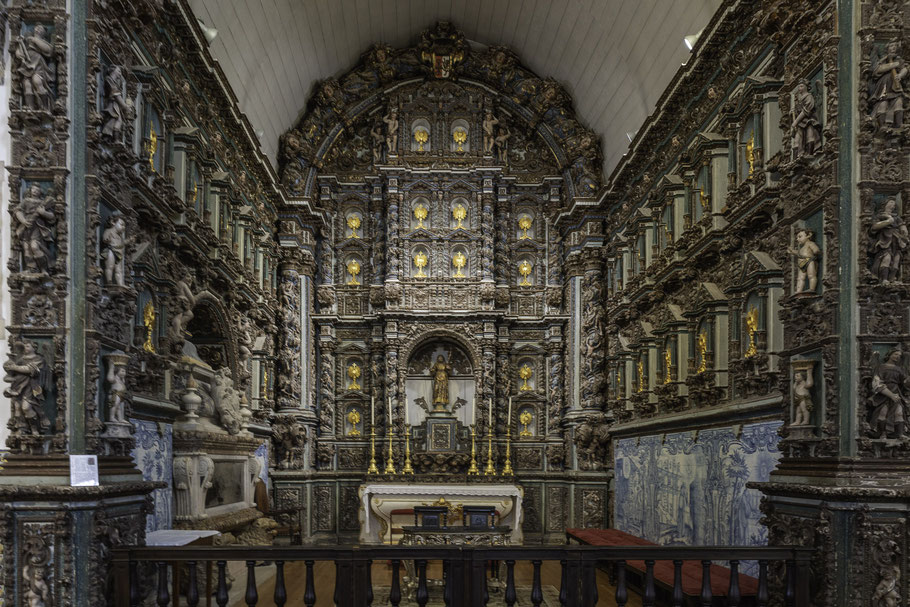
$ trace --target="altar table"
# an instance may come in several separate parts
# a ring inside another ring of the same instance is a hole
[[[512,484],[488,484],[484,483],[468,484],[373,483],[362,485],[359,490],[360,508],[360,542],[364,544],[390,543],[392,527],[392,511],[406,509],[422,505],[431,505],[442,498],[457,508],[467,505],[494,506],[498,512],[497,525],[511,528],[510,538],[512,545],[520,545],[524,539],[521,528],[523,491],[519,486]],[[450,517],[450,524],[460,522],[460,517]]]

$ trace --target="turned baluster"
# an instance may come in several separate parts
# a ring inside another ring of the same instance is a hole
[[[626,561],[622,560],[616,562],[615,570],[616,584],[615,599],[618,607],[625,607],[628,599],[628,592],[626,584]]]
[[[416,600],[419,606],[420,607],[425,607],[429,599],[426,574],[427,562],[426,560],[418,560],[415,562],[418,572],[418,585],[416,595]]]
[[[682,607],[684,598],[682,586],[682,569],[683,561],[679,560],[673,560],[674,568],[674,580],[672,594],[672,607]]]
[[[739,564],[739,560],[730,560],[730,580],[728,592],[728,607],[739,607],[741,596],[739,584],[739,575],[738,570]]]
[[[199,596],[197,586],[197,568],[195,560],[187,562],[188,574],[186,599],[189,607],[196,607],[199,602]]]
[[[167,607],[170,601],[170,596],[168,586],[168,566],[166,562],[158,562],[158,588],[156,602],[159,607]]]
[[[392,574],[390,594],[389,599],[393,607],[398,607],[402,598],[401,593],[399,574],[400,566],[400,560],[392,560]]]
[[[508,607],[513,607],[517,599],[516,589],[515,588],[514,570],[515,560],[506,560],[507,574],[506,586],[504,598]]]
[[[215,596],[217,605],[220,607],[226,607],[229,597],[226,581],[226,561],[217,561],[218,576],[216,594]]]
[[[304,602],[307,607],[314,607],[316,601],[316,597],[314,579],[314,561],[310,560],[305,561],[306,571],[306,581],[304,597]]]
[[[767,561],[759,561],[759,578],[757,595],[756,599],[757,607],[767,607],[769,599],[768,582],[768,565]]]
[[[711,607],[712,603],[711,572],[710,574],[711,560],[702,560],[702,566],[703,572],[701,593],[700,598],[703,607]]]
[[[645,560],[646,570],[644,590],[642,601],[643,607],[654,607],[656,595],[656,590],[654,582],[654,560]]]
[[[276,607],[283,607],[287,600],[287,593],[285,585],[284,570],[284,561],[276,561],[276,579],[274,595],[273,597]]]
[[[795,603],[795,561],[791,560],[786,560],[786,570],[785,591],[784,600],[786,607],[793,607]]]
[[[255,561],[250,560],[246,561],[247,573],[247,586],[244,599],[249,607],[255,607],[258,602],[258,593],[256,585],[255,568]]]
[[[543,600],[541,581],[541,567],[542,561],[538,560],[532,560],[533,570],[533,578],[532,589],[530,598],[534,607],[539,607]]]

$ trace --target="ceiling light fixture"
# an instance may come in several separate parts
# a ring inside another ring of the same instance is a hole
[[[213,27],[208,27],[201,19],[197,18],[197,22],[202,31],[208,45],[210,45],[218,35],[218,30]]]
[[[684,42],[690,52],[692,51],[696,43],[704,31],[704,27],[695,34],[693,35],[688,35],[684,37]]]

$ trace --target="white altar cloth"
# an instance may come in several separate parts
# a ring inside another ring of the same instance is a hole
[[[400,509],[410,509],[416,506],[432,504],[442,497],[454,505],[480,505],[495,506],[499,514],[498,525],[508,525],[512,529],[511,544],[522,544],[523,538],[521,527],[523,490],[519,486],[512,484],[433,484],[373,483],[361,485],[359,490],[360,506],[359,516],[361,528],[359,541],[364,544],[389,543],[392,529],[391,512]],[[460,520],[451,522],[460,524]]]

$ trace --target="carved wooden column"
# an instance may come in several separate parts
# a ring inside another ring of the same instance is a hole
[[[580,350],[582,358],[580,369],[580,407],[587,409],[604,410],[605,363],[604,314],[604,283],[602,250],[597,250],[583,252],[584,272],[581,289],[581,341],[576,345]]]
[[[482,280],[488,282],[494,281],[494,234],[495,230],[493,217],[495,201],[494,197],[491,192],[482,194],[480,199],[481,207],[481,219],[482,239],[481,260]]]

